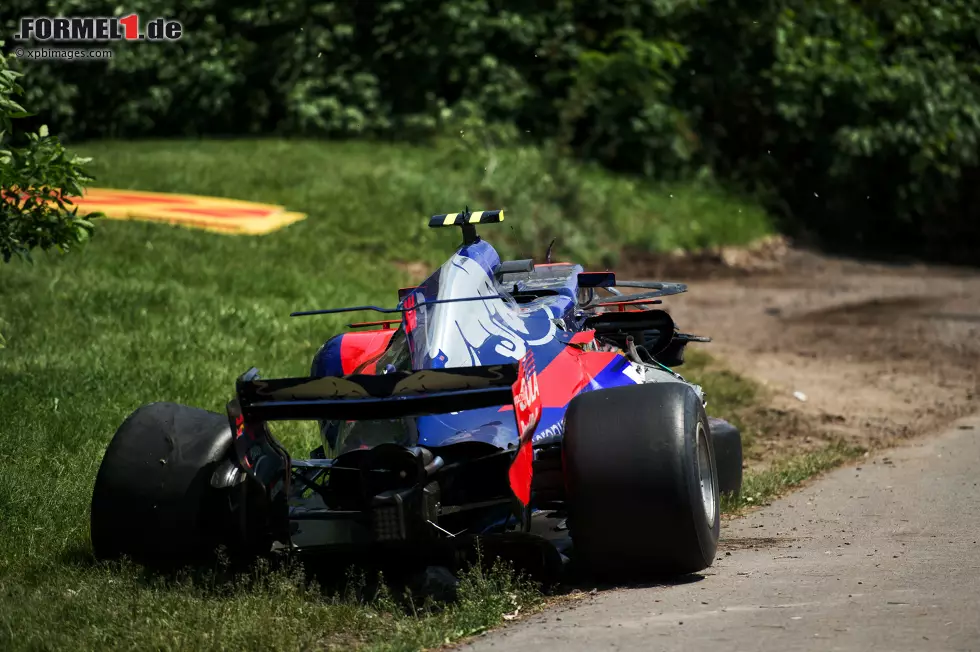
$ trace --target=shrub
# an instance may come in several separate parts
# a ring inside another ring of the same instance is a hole
[[[14,119],[25,117],[27,113],[13,97],[24,92],[17,81],[21,74],[8,68],[8,57],[0,56],[0,256],[8,263],[14,255],[30,260],[32,249],[47,250],[54,247],[66,253],[74,244],[85,242],[92,230],[91,215],[79,217],[77,207],[71,208],[71,197],[81,196],[83,184],[90,180],[80,166],[87,160],[71,156],[57,139],[51,136],[44,125],[35,133],[26,134],[26,144],[19,147],[10,144]]]
[[[513,125],[523,138],[558,141],[564,152],[661,181],[711,168],[717,177],[765,194],[791,222],[842,244],[896,242],[910,249],[921,243],[965,242],[979,234],[980,49],[975,46],[980,5],[970,0],[885,0],[873,4],[833,0],[609,0],[538,3],[521,0],[382,0],[371,2],[190,0],[180,5],[163,0],[135,0],[126,8],[143,16],[170,16],[184,22],[184,37],[177,43],[122,43],[111,60],[67,66],[32,63],[32,85],[26,98],[59,133],[76,138],[272,133],[331,137],[428,137],[458,122],[460,116]],[[57,14],[60,2],[9,0],[0,9],[0,26],[15,33],[20,16]],[[105,0],[73,0],[73,15],[108,15],[118,8]]]

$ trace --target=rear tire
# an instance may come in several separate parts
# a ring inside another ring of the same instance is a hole
[[[217,465],[227,456],[232,440],[228,419],[221,414],[173,403],[153,403],[139,408],[120,426],[108,446],[96,478],[91,505],[91,534],[93,550],[98,559],[112,559],[125,555],[142,563],[163,566],[195,562],[207,557],[228,537],[231,512],[228,502],[229,491],[211,488],[210,479]]]
[[[743,451],[740,431],[732,424],[719,418],[709,417],[708,421],[713,445],[716,457],[716,464],[718,472],[718,485],[720,494],[727,494],[738,496],[741,490],[743,475]]]
[[[712,565],[720,531],[719,499],[716,464],[706,416],[700,399],[691,387],[681,382],[671,382],[610,388],[581,394],[570,403],[566,416],[566,430],[563,442],[570,531],[576,560],[590,573],[608,578],[689,574]]]

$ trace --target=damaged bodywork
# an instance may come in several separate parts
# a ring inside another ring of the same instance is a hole
[[[221,531],[207,541],[235,541],[240,548],[263,551],[275,547],[307,553],[373,547],[432,552],[469,538],[522,537],[537,546],[542,538],[532,532],[532,516],[548,515],[565,531],[565,519],[571,516],[571,541],[603,517],[582,498],[571,504],[573,495],[600,495],[609,482],[588,470],[606,463],[588,447],[602,445],[591,417],[574,417],[571,405],[603,406],[608,398],[610,445],[648,447],[641,432],[656,419],[620,423],[631,405],[678,414],[660,430],[676,428],[679,434],[652,432],[649,437],[667,437],[689,468],[675,479],[690,495],[658,489],[667,503],[689,500],[706,524],[694,533],[702,562],[674,563],[676,569],[709,565],[717,538],[718,472],[704,411],[705,393],[676,373],[687,344],[709,339],[680,333],[668,313],[652,306],[687,289],[682,283],[618,282],[613,272],[586,272],[580,264],[560,262],[524,260],[503,261],[493,247],[475,233],[475,225],[502,221],[501,210],[433,216],[430,227],[461,226],[465,239],[448,260],[417,286],[399,290],[395,307],[360,306],[296,312],[295,317],[371,310],[397,318],[349,325],[351,330],[329,338],[313,357],[309,377],[265,379],[254,368],[239,376],[227,408],[227,453],[209,467],[208,487],[221,496]],[[322,445],[302,459],[294,458],[274,436],[270,423],[293,420],[316,421]],[[98,499],[99,482],[92,506],[95,525]]]

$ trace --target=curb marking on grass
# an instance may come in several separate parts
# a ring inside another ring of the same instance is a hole
[[[287,211],[281,206],[223,198],[115,189],[89,188],[82,197],[73,199],[73,204],[79,207],[80,212],[100,211],[109,219],[151,221],[227,234],[260,235],[269,233],[306,218],[306,214]]]

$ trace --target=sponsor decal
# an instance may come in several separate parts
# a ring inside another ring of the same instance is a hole
[[[419,293],[415,293],[407,296],[403,304],[405,321],[405,327],[406,333],[411,334],[416,329],[418,316],[415,309],[417,304],[417,297]]]
[[[526,355],[520,362],[518,368],[518,379],[513,387],[514,393],[515,416],[517,421],[518,432],[522,442],[527,441],[540,420],[542,409],[534,361],[533,352],[529,350]]]
[[[520,502],[525,506],[530,502],[531,486],[533,474],[533,449],[531,441],[535,429],[541,418],[542,408],[534,362],[533,352],[529,350],[518,364],[518,378],[513,387],[515,417],[520,438],[520,442],[517,454],[509,470],[509,479],[512,490]]]
[[[537,443],[541,441],[556,439],[562,437],[564,432],[564,418],[551,426],[535,434],[532,440],[533,443]]]

